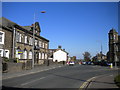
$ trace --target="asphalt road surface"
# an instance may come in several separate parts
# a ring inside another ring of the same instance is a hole
[[[2,82],[3,86],[9,87],[26,88],[32,89],[49,88],[74,88],[79,89],[83,84],[85,82],[89,79],[95,76],[104,75],[108,74],[109,75],[117,73],[117,70],[112,70],[107,67],[96,66],[90,65],[75,65],[73,66],[65,66],[60,68],[56,68],[51,70],[41,72],[27,75],[22,76],[8,79],[3,80]]]

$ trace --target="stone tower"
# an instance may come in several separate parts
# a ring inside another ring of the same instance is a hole
[[[109,36],[109,60],[110,62],[114,62],[115,58],[115,54],[116,48],[115,46],[117,42],[118,44],[118,34],[115,29],[112,28],[109,32],[108,34]]]

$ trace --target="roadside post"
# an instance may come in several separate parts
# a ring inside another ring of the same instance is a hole
[[[16,58],[17,63],[20,61],[18,60],[20,59]]]
[[[111,62],[110,67],[111,68],[113,68],[113,64]]]

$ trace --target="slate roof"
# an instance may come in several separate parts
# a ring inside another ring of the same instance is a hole
[[[2,27],[3,29],[3,27],[8,29],[12,31],[13,31],[13,27],[19,28],[20,30],[28,32],[30,34],[32,34],[32,32],[30,32],[31,28],[31,26],[21,26],[9,20],[4,17],[0,18],[0,27]],[[35,36],[43,39],[49,42],[50,41],[45,38],[41,36],[35,35]],[[38,22],[34,22],[37,23],[38,25]]]
[[[23,26],[23,28],[27,29],[29,32],[31,29],[31,27],[29,26]]]
[[[111,33],[117,33],[115,29],[113,28],[108,32]]]

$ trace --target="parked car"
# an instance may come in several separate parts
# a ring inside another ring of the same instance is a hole
[[[101,62],[101,66],[110,66],[111,63],[110,63],[106,61],[102,60]]]
[[[84,61],[81,63],[84,65],[86,65],[86,62]]]
[[[87,63],[87,65],[92,65],[92,62],[90,61],[85,63]]]
[[[74,61],[70,61],[69,64],[69,66],[72,66],[76,63]]]

